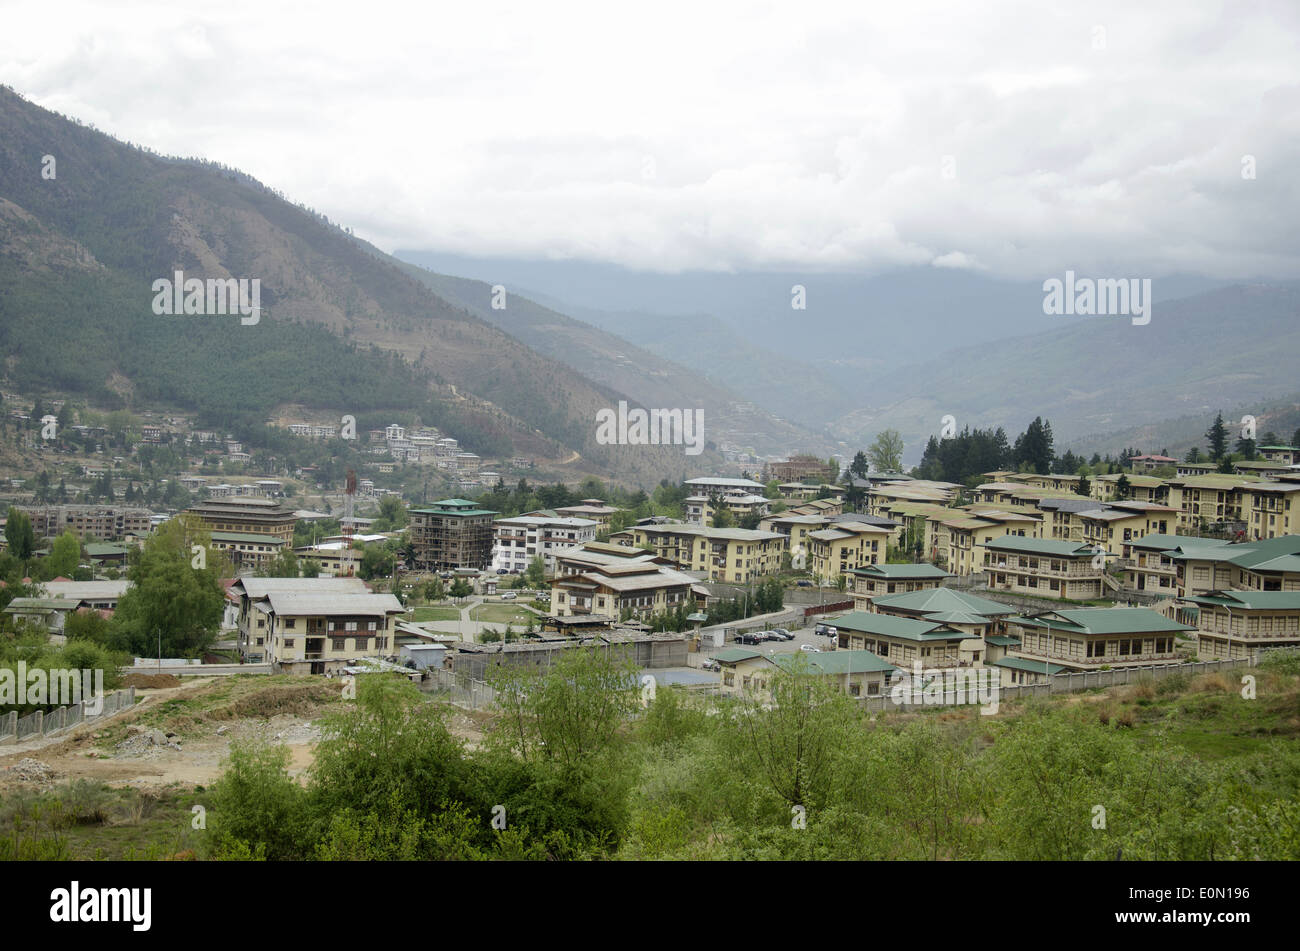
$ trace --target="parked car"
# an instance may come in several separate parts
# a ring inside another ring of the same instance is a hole
[[[786,641],[790,641],[794,640],[794,635],[786,629],[782,628],[774,628],[771,633],[775,634],[780,640]]]
[[[822,652],[821,649],[809,644],[800,645],[800,650],[807,652]]]
[[[508,573],[508,570],[504,568],[499,568],[501,569],[496,569],[496,575],[504,575]]]
[[[797,586],[802,587],[811,587],[812,583],[807,580],[800,580],[796,582]]]
[[[502,600],[515,600],[517,596],[516,592],[513,591],[509,591],[502,594]]]
[[[720,665],[718,661],[712,659],[702,662],[701,669],[708,671],[716,671],[720,670]]]

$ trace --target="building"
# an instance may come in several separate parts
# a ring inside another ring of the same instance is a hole
[[[914,592],[879,596],[870,601],[870,612],[941,623],[970,635],[981,637],[988,643],[991,636],[1006,633],[1006,618],[1018,613],[1006,604],[949,588],[938,587]]]
[[[1300,589],[1287,591],[1259,591],[1215,590],[1187,599],[1197,606],[1198,658],[1202,660],[1235,659],[1247,658],[1264,647],[1300,647]]]
[[[65,599],[77,602],[78,606],[98,610],[115,611],[120,599],[133,584],[126,578],[114,580],[76,581],[45,581],[40,586],[46,598]]]
[[[1178,651],[1179,635],[1195,628],[1170,619],[1151,609],[1115,607],[1049,611],[1038,614],[1008,618],[1008,633],[1020,638],[1022,644],[1009,655],[1036,664],[1052,664],[1073,671],[1136,667],[1176,663],[1181,659]]]
[[[1246,526],[1247,537],[1254,540],[1274,538],[1287,535],[1300,535],[1300,481],[1289,479],[1285,481],[1252,483],[1242,487],[1242,513]]]
[[[272,559],[287,546],[291,546],[296,516],[293,510],[276,501],[252,498],[242,499],[212,499],[190,507],[185,514],[197,517],[211,534],[212,549],[226,552],[236,568],[259,567]]]
[[[953,577],[949,572],[929,564],[874,564],[852,571],[852,592],[856,610],[867,610],[870,600],[880,596],[926,590],[941,586],[945,579]]]
[[[809,454],[795,454],[785,461],[769,463],[768,468],[772,477],[780,482],[790,483],[811,480],[818,482],[831,481],[838,477],[839,472],[832,472],[828,461]]]
[[[683,486],[694,494],[715,495],[721,496],[729,493],[762,494],[765,488],[763,484],[750,479],[723,477],[698,477],[683,481]]]
[[[678,570],[648,560],[628,559],[621,564],[612,562],[556,576],[551,582],[551,615],[557,618],[579,615],[588,615],[606,618],[611,622],[631,617],[644,617],[677,609],[682,606],[693,607],[695,598],[692,588],[696,579]]]
[[[1089,510],[1072,513],[1072,519],[1080,525],[1081,543],[1104,548],[1112,555],[1118,557],[1122,554],[1124,543],[1149,534],[1171,533],[1176,531],[1178,510],[1168,506],[1150,502],[1120,501]]]
[[[984,642],[981,636],[935,620],[856,611],[829,619],[837,630],[839,648],[851,651],[865,650],[897,666],[910,668],[915,661],[926,667],[977,666],[983,664]]]
[[[415,550],[415,566],[420,570],[449,571],[464,568],[483,570],[491,563],[493,544],[493,517],[500,513],[479,508],[476,503],[463,499],[446,499],[421,508],[412,508],[409,513],[410,540]]]
[[[1300,534],[1254,541],[1236,542],[1190,536],[1152,536],[1133,541],[1129,547],[1130,557],[1136,564],[1125,571],[1132,573],[1134,587],[1142,589],[1168,589],[1169,565],[1173,565],[1173,579],[1179,598],[1188,599],[1216,590],[1300,591]]]
[[[786,538],[773,532],[732,528],[717,529],[704,526],[679,523],[654,525],[638,525],[614,535],[634,548],[645,549],[671,561],[683,570],[697,572],[706,580],[744,584],[781,570]]]
[[[554,510],[558,516],[572,518],[591,519],[598,523],[597,534],[607,533],[610,529],[612,516],[620,509],[608,505],[601,499],[583,499],[576,505],[559,507]]]
[[[887,553],[888,543],[893,534],[892,530],[881,526],[852,521],[838,521],[825,528],[808,532],[806,536],[807,554],[807,565],[813,576],[828,583],[834,583],[843,575],[848,581],[853,571],[883,562]]]
[[[1300,465],[1300,447],[1285,445],[1268,445],[1258,447],[1259,454],[1267,461],[1291,466]]]
[[[1156,454],[1147,454],[1131,457],[1130,462],[1131,468],[1140,469],[1146,472],[1165,467],[1176,467],[1178,463],[1177,458]]]
[[[1040,537],[1042,530],[1041,515],[982,506],[971,506],[964,509],[949,509],[927,516],[927,542],[933,559],[941,560],[945,569],[959,576],[966,576],[983,570],[983,545],[991,539],[1009,534],[1021,535],[1027,537]]]
[[[272,663],[277,671],[289,673],[334,673],[363,657],[376,657],[396,653],[393,632],[397,617],[406,611],[392,594],[372,594],[364,582],[355,578],[243,578],[238,579],[229,586],[229,598],[238,602],[239,650],[245,661],[252,663]]]
[[[555,569],[554,551],[594,541],[600,524],[592,519],[530,514],[516,517],[498,519],[493,523],[494,537],[491,570],[522,574],[534,557],[541,557],[548,574]]]
[[[984,571],[990,589],[1034,596],[1082,601],[1100,598],[1119,588],[1119,584],[1105,572],[1106,549],[1070,542],[1007,535],[984,542]]]
[[[82,539],[94,538],[105,541],[120,540],[131,534],[147,534],[151,529],[152,512],[144,508],[104,505],[69,505],[19,506],[31,521],[33,532],[39,538],[53,538],[69,530]]]

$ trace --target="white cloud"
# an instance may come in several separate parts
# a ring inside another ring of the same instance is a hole
[[[1300,161],[1300,67],[1294,54],[1300,18],[1291,3],[1096,2],[1065,14],[1038,2],[907,5],[676,3],[624,8],[601,3],[431,5],[311,3],[284,5],[238,0],[227,4],[68,3],[10,8],[0,40],[0,79],[39,103],[163,152],[198,155],[241,168],[381,245],[487,255],[587,257],[650,268],[977,266],[994,275],[1032,278],[1065,270],[1156,276],[1179,271],[1224,276],[1300,276],[1295,220]],[[1256,156],[1258,178],[1241,179],[1243,154]],[[1105,27],[1105,49],[1092,48],[1095,26]],[[942,174],[943,156],[952,156],[955,177]]]

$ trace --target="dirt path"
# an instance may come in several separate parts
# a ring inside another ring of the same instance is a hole
[[[289,773],[304,783],[322,733],[315,713],[307,717],[293,713],[202,721],[185,736],[167,736],[149,725],[134,722],[166,700],[201,690],[219,678],[201,678],[174,688],[136,691],[144,699],[131,710],[106,720],[80,725],[68,733],[0,749],[0,790],[20,785],[33,786],[32,769],[13,769],[22,760],[34,760],[49,768],[35,770],[42,778],[34,784],[47,786],[78,779],[143,789],[157,789],[174,785],[186,787],[210,785],[220,774],[234,738],[255,738],[288,746],[290,754]],[[483,715],[457,711],[448,716],[447,725],[451,732],[473,746],[482,741]]]

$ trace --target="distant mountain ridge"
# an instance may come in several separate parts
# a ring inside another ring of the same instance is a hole
[[[629,481],[647,483],[681,475],[688,465],[680,447],[603,446],[595,442],[595,412],[627,396],[620,388],[591,380],[437,294],[396,261],[323,217],[291,203],[244,174],[203,162],[158,157],[36,106],[0,87],[0,348],[7,374],[20,386],[61,388],[131,405],[149,399],[197,409],[209,422],[258,421],[286,402],[353,413],[385,409],[414,411],[484,454],[536,456],[573,463],[575,474],[620,472]],[[161,317],[151,312],[151,282],[179,270],[196,278],[259,278],[263,315],[256,327],[228,317]],[[43,179],[41,157],[56,158],[55,177]],[[716,453],[690,460],[691,467],[717,464]]]

